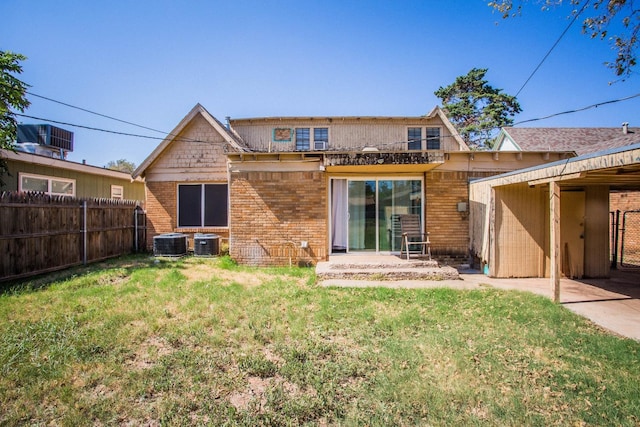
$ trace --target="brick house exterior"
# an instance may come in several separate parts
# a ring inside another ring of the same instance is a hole
[[[171,232],[213,232],[228,240],[230,256],[241,264],[256,265],[316,264],[333,254],[350,253],[399,253],[400,234],[396,228],[398,214],[419,213],[425,229],[431,233],[432,253],[436,256],[466,257],[469,249],[468,185],[471,180],[565,158],[566,151],[551,154],[536,152],[500,154],[470,151],[438,106],[425,116],[411,117],[279,117],[231,119],[224,126],[200,105],[196,106],[136,170],[133,177],[144,176],[147,188],[148,245],[156,234]]]

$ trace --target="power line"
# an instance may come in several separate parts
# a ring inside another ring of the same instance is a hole
[[[139,138],[158,140],[162,140],[167,139],[164,137],[158,137],[143,135],[129,133],[98,128],[89,126],[76,124],[65,122],[44,118],[32,116],[19,113],[11,113],[17,116],[52,123],[86,129],[90,130],[95,131]],[[206,141],[191,139],[173,139],[177,141],[192,142],[210,142]]]
[[[167,137],[158,137],[122,132],[65,122],[18,113],[10,113],[17,116],[41,121],[80,128],[107,133],[125,136],[147,139],[158,140],[163,140]],[[579,112],[605,105],[621,102],[640,97],[640,93],[622,98],[602,102],[575,109],[569,110],[562,112],[552,114],[547,116],[520,121],[511,125],[514,126],[526,123],[543,120],[562,115],[570,114]],[[206,141],[187,138],[175,138],[174,141],[189,142],[202,142],[206,143],[211,141]],[[400,140],[396,142],[392,142],[380,144],[378,145],[386,146],[401,143]],[[167,136],[178,136],[171,134],[167,134]],[[494,129],[499,129],[498,127]]]
[[[513,126],[531,122],[543,120],[562,115],[574,113],[584,111],[592,108],[596,108],[603,105],[611,104],[628,100],[638,97],[640,97],[640,93],[623,98],[602,102],[576,109],[565,111],[538,118],[530,119],[514,123]]]
[[[579,16],[585,9],[589,3],[589,0],[587,0],[577,14],[575,14],[572,20],[549,50],[521,87],[516,94],[515,97],[517,97],[524,88],[539,69],[551,53],[559,43]]]
[[[16,115],[37,120],[41,120],[76,127],[116,134],[127,136],[132,136],[150,139],[157,139],[162,140],[169,136],[178,137],[175,134],[159,130],[128,121],[104,114],[70,104],[44,96],[29,91],[25,91],[26,94],[65,106],[105,118],[133,126],[160,133],[165,135],[165,138],[156,138],[152,137],[102,129],[68,123],[60,122],[53,120],[33,117],[22,114],[16,114]],[[192,142],[203,142],[201,141],[189,138],[182,138],[181,141]],[[14,89],[15,87],[4,82],[0,81],[0,83],[10,88]]]
[[[76,106],[60,101],[50,98],[28,91],[26,93],[30,95],[71,108],[75,109],[92,114],[105,118],[123,123],[144,129],[164,134],[169,134],[166,132],[148,127],[131,122],[100,113],[89,110],[81,107]]]

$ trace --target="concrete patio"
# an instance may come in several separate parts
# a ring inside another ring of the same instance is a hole
[[[401,260],[395,256],[338,255],[330,257],[328,262],[318,264],[317,270],[320,286],[353,287],[433,288],[438,287],[448,287],[456,289],[481,289],[492,288],[527,291],[553,299],[553,292],[549,278],[501,279],[490,278],[476,270],[458,268],[459,274],[449,276],[451,267],[443,267],[442,275],[435,279],[427,277],[435,272],[433,264],[424,264],[424,260]],[[561,304],[604,328],[624,337],[640,340],[640,270],[625,270],[611,270],[611,277],[607,279],[587,279],[579,281],[565,278],[561,278]],[[400,273],[400,278],[394,278],[392,273],[383,274],[383,270],[393,270],[395,267]],[[347,265],[352,265],[357,274],[348,273]],[[417,273],[412,277],[411,272]]]

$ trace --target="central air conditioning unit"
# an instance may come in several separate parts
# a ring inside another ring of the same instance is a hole
[[[196,233],[194,236],[194,256],[215,256],[219,254],[219,241],[220,237],[216,234],[206,234]]]
[[[187,254],[188,244],[187,235],[182,233],[167,233],[153,237],[153,246],[154,256],[182,256]]]
[[[318,150],[318,151],[327,149],[327,141],[314,141],[314,150]]]

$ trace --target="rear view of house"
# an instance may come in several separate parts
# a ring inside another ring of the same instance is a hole
[[[201,105],[197,105],[141,165],[133,175],[146,178],[149,229],[148,240],[159,233],[176,232],[193,233],[212,232],[228,239],[230,255],[240,263],[255,265],[313,264],[339,253],[398,253],[400,249],[399,215],[414,214],[420,218],[423,230],[430,232],[432,254],[437,257],[467,257],[469,246],[468,183],[470,178],[480,178],[564,158],[571,154],[564,152],[549,154],[537,152],[500,154],[470,151],[438,106],[425,116],[407,117],[276,117],[230,119],[224,124],[212,117]]]

